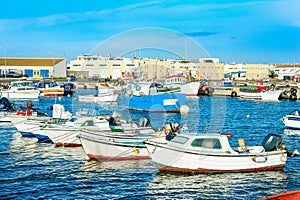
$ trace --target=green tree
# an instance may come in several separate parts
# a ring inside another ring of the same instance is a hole
[[[269,78],[273,78],[271,79],[278,77],[278,74],[273,70],[269,70]]]

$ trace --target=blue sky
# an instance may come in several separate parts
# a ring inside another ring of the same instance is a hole
[[[108,54],[115,56],[120,56],[120,51],[115,50],[119,47],[126,48],[126,52],[136,50],[131,48],[147,47],[140,43],[146,41],[153,44],[151,47],[176,52],[180,49],[182,57],[189,59],[198,59],[204,55],[191,48],[187,42],[169,40],[178,34],[200,45],[198,51],[203,50],[207,56],[220,58],[221,62],[252,63],[300,63],[300,2],[296,0],[259,0],[255,1],[227,0],[218,0],[214,1],[208,0],[188,0],[184,1],[174,0],[164,1],[160,0],[146,1],[112,1],[90,0],[86,1],[72,0],[53,0],[49,1],[31,0],[15,0],[2,2],[0,17],[0,56],[15,57],[65,57],[69,59],[75,59],[78,55],[91,53]],[[145,32],[149,32],[149,28],[156,30],[155,37],[160,37],[152,43]],[[141,56],[147,56],[147,51],[139,50]],[[135,36],[129,39],[123,36],[129,33]],[[103,47],[101,52],[94,51],[99,45]],[[119,41],[115,42],[112,46],[112,41]]]

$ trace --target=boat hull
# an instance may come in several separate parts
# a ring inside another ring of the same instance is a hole
[[[261,91],[257,90],[259,91],[240,91],[240,98],[251,99],[257,100],[270,101],[278,101],[282,92],[284,91],[280,90],[276,90],[272,91],[273,90],[267,91]]]
[[[46,97],[50,97],[63,96],[64,94],[64,88],[49,88],[45,89],[40,89],[41,93],[40,92],[40,96]]]
[[[150,95],[136,96],[134,95],[129,98],[128,99],[126,105],[127,105],[127,109],[132,110],[136,110],[146,112],[180,112],[180,107],[185,104],[186,100],[186,96],[185,94],[173,93],[161,93],[163,94]]]
[[[19,91],[1,91],[0,93],[1,97],[5,97],[9,99],[38,99],[39,95],[40,95],[40,91],[38,90],[21,90]]]
[[[133,137],[131,140],[123,141],[114,140],[108,137],[107,138],[99,137],[91,137],[84,135],[79,135],[80,140],[83,148],[85,152],[90,159],[97,160],[107,161],[128,160],[135,160],[148,159],[150,158],[146,147],[143,143],[143,140],[135,140]]]
[[[261,98],[261,93],[260,91],[256,92],[250,92],[240,91],[240,98],[251,99],[260,100]]]
[[[178,149],[173,147],[169,147],[166,145],[159,145],[152,142],[146,141],[146,145],[150,154],[152,160],[161,172],[172,171],[172,172],[205,173],[214,173],[237,172],[247,172],[270,171],[283,170],[286,161],[287,155],[285,151],[268,152],[253,154],[246,153],[236,154],[225,153],[223,154],[214,154],[210,152],[205,153],[201,152]]]
[[[101,94],[97,95],[78,95],[78,101],[85,102],[91,102],[95,103],[100,102],[116,102],[119,95],[120,94]]]
[[[294,129],[300,129],[300,116],[286,115],[288,116],[286,116],[282,118],[282,123],[287,127],[285,128]]]
[[[55,144],[55,147],[62,147],[60,146],[69,147],[80,147],[82,146],[81,143],[77,137],[78,133],[78,129],[74,128],[60,127],[56,127],[58,128],[44,128],[33,134],[37,134],[49,137],[51,141]]]
[[[198,95],[198,91],[201,83],[199,82],[189,82],[191,83],[187,83],[180,86],[180,89],[181,93],[186,94],[187,97],[196,96]]]
[[[260,200],[296,200],[300,199],[300,190],[293,190],[295,191],[291,191],[278,194],[263,198],[259,199]]]

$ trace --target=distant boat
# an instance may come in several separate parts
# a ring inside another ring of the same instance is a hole
[[[31,81],[27,81],[25,80],[23,81],[13,81],[8,89],[4,89],[0,90],[0,95],[1,97],[5,97],[9,99],[38,99],[40,94],[40,92],[34,85]]]
[[[208,85],[207,81],[203,80],[201,81],[200,82],[200,86],[198,90],[198,94],[196,95],[201,96],[210,96],[214,93],[215,89],[209,86]]]
[[[75,86],[70,80],[70,78],[66,79],[68,80],[63,84],[64,91],[63,96],[72,96],[75,92]]]
[[[104,102],[116,102],[119,95],[120,94],[108,93],[106,94],[90,95],[78,95],[78,101],[85,102],[91,102],[95,103]]]
[[[186,103],[186,95],[181,93],[159,92],[156,83],[143,83],[129,82],[126,87],[123,94],[123,99],[125,104],[129,110],[134,110],[146,112],[180,112],[181,107]]]
[[[37,88],[41,91],[40,96],[46,97],[50,97],[63,96],[64,94],[64,87],[61,86],[56,83],[57,82],[52,81],[49,83],[39,83],[37,84]]]
[[[97,94],[96,95],[88,94],[84,94],[78,95],[78,101],[85,102],[91,102],[95,103],[100,102],[116,102],[119,95],[119,93],[113,88],[102,88],[97,90]]]
[[[185,78],[184,78],[182,74],[176,74],[174,75],[166,76],[164,86],[166,86],[168,88],[176,90],[176,89],[181,93],[186,94],[187,97],[192,96],[197,96],[200,85],[200,83],[199,81],[193,82],[187,82]]]
[[[248,85],[250,86],[246,86],[240,87],[240,98],[251,99],[255,100],[272,101],[279,101],[281,94],[285,91],[281,89],[277,89],[274,87],[268,87],[253,85]]]

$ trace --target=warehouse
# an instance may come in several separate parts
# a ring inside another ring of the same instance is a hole
[[[21,75],[39,79],[39,78],[60,77],[66,77],[66,72],[67,68],[66,59],[64,58],[0,58],[0,74],[2,77],[6,77],[6,75],[12,73],[21,74]]]

